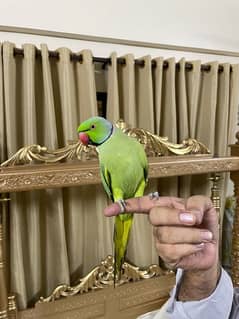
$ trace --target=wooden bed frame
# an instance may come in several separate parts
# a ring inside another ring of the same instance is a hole
[[[114,288],[112,284],[112,259],[110,255],[87,276],[82,279],[79,287],[71,287],[64,285],[57,287],[50,297],[39,301],[34,308],[18,311],[14,295],[9,292],[6,275],[9,271],[6,261],[6,210],[0,208],[0,318],[55,318],[59,319],[64,318],[124,318],[129,319],[134,318],[143,313],[157,309],[167,300],[170,291],[174,284],[174,273],[167,270],[162,270],[159,266],[155,265],[146,270],[141,270],[137,267],[126,265],[126,283],[121,286]],[[0,168],[0,200],[3,207],[8,203],[8,193],[27,191],[38,189],[69,187],[84,185],[101,184],[98,162],[94,156],[89,156],[91,151],[85,149],[77,142],[68,145],[62,149],[51,151],[38,145],[28,146],[20,150],[10,159],[2,164]],[[216,209],[220,208],[220,193],[218,181],[221,172],[231,172],[230,176],[235,185],[235,195],[237,199],[237,204],[234,222],[232,279],[235,286],[239,286],[239,141],[230,147],[232,156],[224,157],[214,157],[207,152],[200,143],[190,139],[180,144],[169,143],[165,138],[147,136],[152,142],[150,146],[148,141],[142,140],[146,135],[135,131],[131,133],[145,144],[149,157],[149,178],[157,178],[208,173],[212,173],[212,199]],[[106,288],[102,289],[102,282],[99,278],[99,274],[106,276],[109,283]],[[32,161],[39,161],[45,164],[28,164]],[[94,159],[81,161],[82,157],[90,157]],[[71,160],[63,163],[60,161],[71,158]],[[172,152],[179,156],[169,156]],[[151,146],[156,141],[157,147]],[[163,157],[157,155],[168,155]],[[89,293],[82,293],[89,290]]]

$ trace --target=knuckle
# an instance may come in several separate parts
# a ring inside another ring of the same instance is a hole
[[[158,253],[163,260],[168,263],[172,263],[176,261],[177,261],[177,259],[173,252],[174,252],[173,246],[171,245],[166,245],[158,243],[156,243],[156,249]]]
[[[158,236],[158,240],[162,243],[168,243],[172,242],[170,240],[170,236],[169,227],[165,226],[161,226],[163,227],[158,227],[158,230],[157,234]]]
[[[171,245],[171,249],[167,252],[166,253],[166,257],[172,261],[170,262],[174,262],[179,259],[180,255],[179,257],[178,251],[175,246],[176,245]]]
[[[159,208],[155,207],[151,209],[149,215],[149,221],[152,225],[156,225],[155,226],[159,224],[159,218],[158,209]]]

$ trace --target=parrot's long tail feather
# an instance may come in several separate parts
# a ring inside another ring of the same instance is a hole
[[[120,215],[116,216],[114,234],[115,254],[115,269],[114,273],[116,277],[120,280],[121,272],[122,265],[124,261],[128,243],[131,226],[132,226],[133,216],[132,214],[123,214],[125,215]]]

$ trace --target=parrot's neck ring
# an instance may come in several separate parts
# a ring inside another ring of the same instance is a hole
[[[93,145],[98,146],[102,145],[102,144],[108,140],[112,135],[114,130],[114,127],[112,123],[111,126],[109,134],[101,141],[99,142],[101,143],[93,143]]]

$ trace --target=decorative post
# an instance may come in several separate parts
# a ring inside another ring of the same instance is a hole
[[[222,178],[220,174],[216,173],[213,173],[209,179],[212,181],[211,194],[211,198],[213,205],[217,211],[220,228],[219,247],[219,256],[223,255],[222,254],[221,248],[222,236],[222,229],[221,210],[221,191],[220,182]]]
[[[232,241],[232,272],[231,274],[234,287],[235,286],[239,286],[239,171],[235,171],[230,173],[231,180],[234,182],[234,195],[236,199],[236,206],[235,210],[233,226]],[[234,145],[230,145],[231,149],[231,155],[234,156],[239,156],[239,131],[236,135],[237,141]]]
[[[4,206],[9,199],[1,196],[0,199],[0,205],[1,203],[0,212],[0,319],[7,318],[8,318],[8,300],[7,283],[6,276],[5,261],[6,257],[5,250],[6,244],[5,246],[6,226],[6,215],[5,211]]]
[[[17,317],[17,311],[16,300],[15,295],[10,295],[12,296],[8,296],[8,319],[16,319]]]
[[[220,180],[222,179],[220,174],[214,172],[210,178],[210,179],[212,182],[211,195],[211,199],[213,204],[215,208],[218,213],[219,217],[219,222],[221,225],[220,218],[221,200],[221,195]]]

